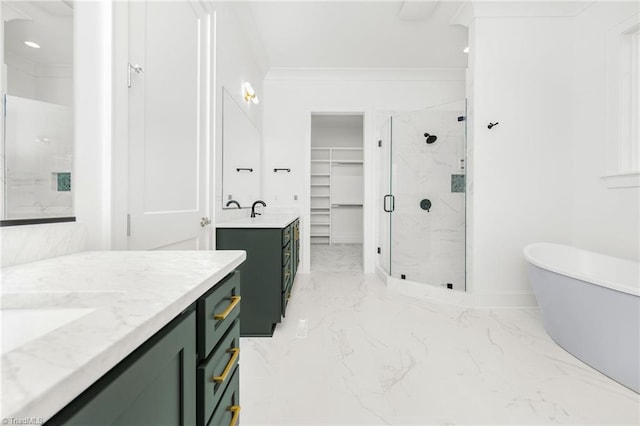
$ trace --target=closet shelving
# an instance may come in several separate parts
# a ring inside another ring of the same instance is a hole
[[[344,228],[344,217],[362,214],[363,180],[362,168],[363,164],[363,149],[354,147],[311,147],[311,182],[310,186],[311,202],[311,244],[331,244],[335,237],[335,226]]]

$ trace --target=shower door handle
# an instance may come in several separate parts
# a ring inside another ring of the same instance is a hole
[[[384,196],[383,203],[383,209],[384,211],[389,213],[394,211],[395,207],[395,198],[392,194],[388,194]],[[387,198],[391,201],[389,205],[389,210],[387,207]]]

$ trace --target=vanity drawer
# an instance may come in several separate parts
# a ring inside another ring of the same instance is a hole
[[[291,224],[290,224],[282,230],[282,246],[284,247],[291,239],[292,228]]]
[[[197,303],[197,347],[198,359],[201,360],[208,357],[210,352],[225,333],[229,327],[239,315],[240,309],[240,274],[238,270],[230,274],[207,294],[199,299]]]
[[[227,385],[233,381],[233,374],[238,363],[240,348],[240,329],[239,320],[236,320],[209,358],[201,362],[197,369],[197,384],[198,388],[197,395],[196,407],[198,418],[198,425],[204,426],[211,416]]]
[[[286,309],[288,303],[291,298],[292,286],[293,288],[292,284],[290,284],[286,286],[282,294],[281,298],[282,296],[281,307],[282,307],[281,312],[282,317],[285,317]]]
[[[239,366],[232,375],[231,380],[222,397],[210,421],[206,426],[234,426],[239,425],[240,406],[239,393]]]
[[[293,242],[289,242],[282,250],[282,264],[283,266],[287,264],[288,263],[292,256],[292,247],[294,243]]]
[[[289,285],[291,281],[292,277],[292,263],[289,256],[289,261],[282,267],[281,284],[281,289],[284,291]]]

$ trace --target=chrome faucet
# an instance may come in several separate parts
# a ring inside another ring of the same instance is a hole
[[[266,203],[265,202],[261,200],[257,200],[252,204],[251,213],[251,218],[255,218],[257,216],[255,215],[260,215],[260,213],[257,213],[255,210],[256,205],[258,204],[262,204],[263,207],[266,207]]]
[[[234,200],[229,200],[226,204],[225,206],[227,207],[233,204],[237,205],[237,208],[240,209],[241,209],[241,207],[238,201]]]

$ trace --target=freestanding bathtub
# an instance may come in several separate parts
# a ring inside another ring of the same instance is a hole
[[[634,391],[640,394],[640,263],[616,258],[568,246],[549,243],[536,243],[524,247],[524,255],[529,264],[529,278],[541,312],[544,328],[556,343],[577,358]]]

